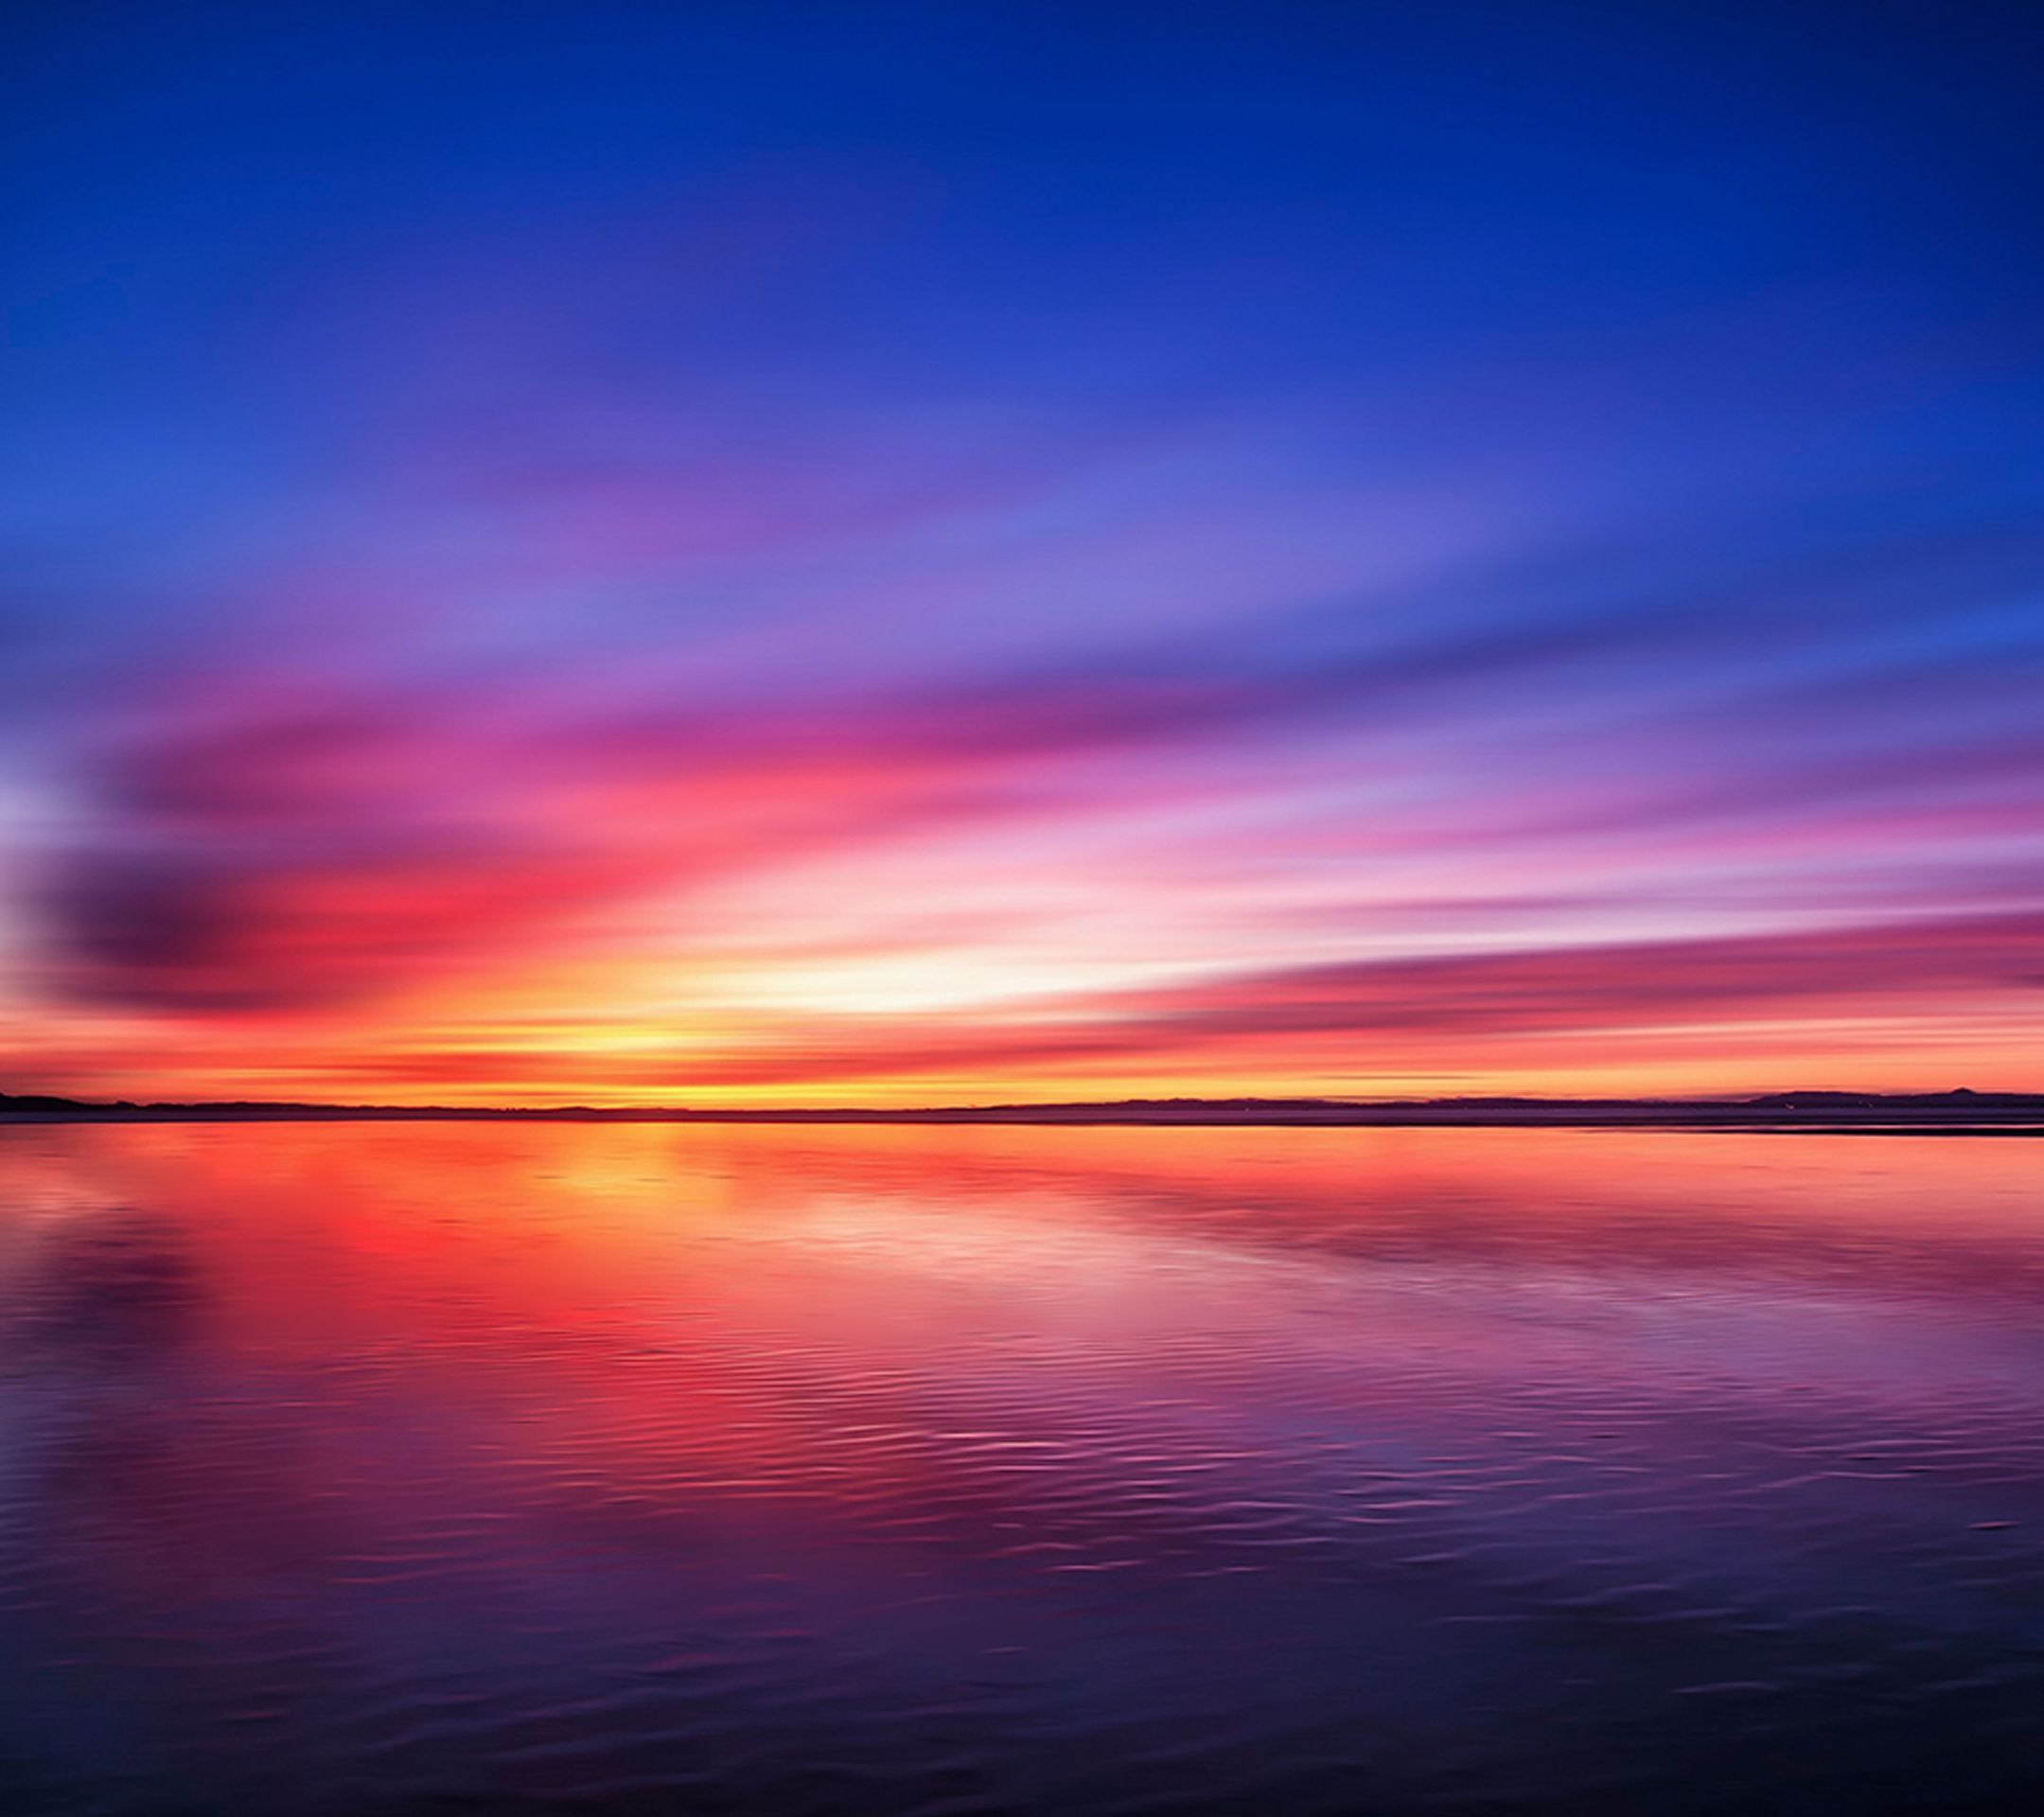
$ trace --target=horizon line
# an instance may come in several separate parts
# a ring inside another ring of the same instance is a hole
[[[897,1106],[853,1105],[522,1104],[380,1104],[277,1100],[106,1101],[45,1093],[0,1092],[0,1117],[11,1120],[526,1120],[911,1123],[977,1122],[1155,1125],[1627,1124],[1771,1124],[1813,1122],[1828,1128],[1899,1120],[1902,1126],[1954,1128],[1954,1114],[1998,1128],[2044,1124],[2044,1092],[1987,1090],[1961,1086],[1930,1091],[1878,1092],[1816,1087],[1708,1097],[1549,1097],[1510,1093],[1372,1100],[1318,1096],[1180,1096]]]

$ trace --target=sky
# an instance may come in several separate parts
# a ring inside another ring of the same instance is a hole
[[[2033,8],[1982,5],[693,5],[115,6],[23,0],[0,26],[7,355],[0,454],[0,1090],[392,1103],[916,1103],[1143,1095],[1733,1092],[1802,1086],[2044,1088],[2044,29]]]

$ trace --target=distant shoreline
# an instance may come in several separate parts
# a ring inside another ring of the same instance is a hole
[[[352,1106],[286,1103],[98,1103],[48,1097],[0,1095],[0,1123],[546,1121],[589,1123],[856,1124],[1121,1127],[1379,1127],[1710,1129],[1868,1134],[2044,1135],[2044,1094],[1959,1092],[1930,1094],[1783,1093],[1735,1101],[1459,1099],[1371,1103],[1284,1099],[1157,1100],[906,1108],[811,1108]]]

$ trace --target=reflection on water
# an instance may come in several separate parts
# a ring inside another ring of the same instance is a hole
[[[2044,1791],[2044,1146],[2016,1140],[1501,1131],[693,1128],[511,1125],[0,1129],[0,1808],[11,1813],[808,1812],[2028,1810]]]

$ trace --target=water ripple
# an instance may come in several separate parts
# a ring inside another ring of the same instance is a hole
[[[0,1807],[10,1812],[394,1817],[431,1812],[1840,1811],[2034,1809],[2044,1782],[2030,1738],[2044,1674],[2044,1214],[2023,1144],[1592,1132],[766,1130],[414,1125],[0,1131]]]

